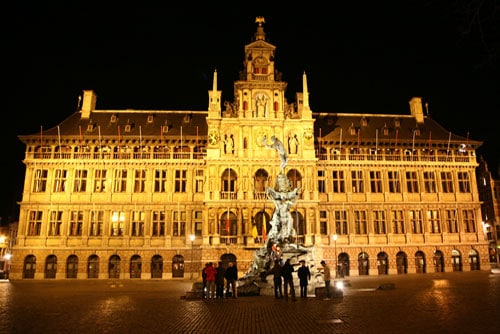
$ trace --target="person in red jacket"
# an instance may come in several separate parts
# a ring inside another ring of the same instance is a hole
[[[215,284],[217,271],[212,262],[209,262],[208,265],[205,270],[206,277],[207,291],[207,299],[214,299],[216,298],[215,289]]]

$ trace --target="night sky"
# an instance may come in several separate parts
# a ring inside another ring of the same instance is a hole
[[[256,30],[255,16],[263,16],[266,21],[264,27],[268,40],[276,46],[276,66],[288,83],[287,96],[289,102],[295,101],[295,93],[302,90],[302,73],[307,73],[312,112],[335,112],[409,114],[408,101],[415,95],[429,103],[429,115],[453,133],[485,142],[479,151],[495,176],[500,160],[500,129],[498,119],[500,108],[500,3],[494,0],[474,1],[406,1],[345,1],[351,4],[324,1],[316,7],[307,2],[297,7],[285,2],[268,6],[268,2],[245,3],[250,9],[237,4],[222,6],[216,2],[191,3],[163,2],[162,6],[150,6],[144,1],[129,5],[113,1],[71,1],[63,5],[33,4],[28,1],[3,4],[2,34],[4,67],[4,92],[7,103],[3,105],[4,128],[1,133],[4,156],[1,184],[3,192],[0,214],[4,222],[17,217],[24,175],[24,147],[16,136],[35,133],[54,126],[76,111],[79,96],[85,88],[97,92],[97,109],[126,109],[207,110],[214,69],[218,71],[218,84],[223,100],[233,101],[233,84],[243,66],[243,47],[251,41]]]

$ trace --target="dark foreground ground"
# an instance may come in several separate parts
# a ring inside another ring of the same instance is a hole
[[[347,278],[349,285],[345,288],[343,297],[327,300],[311,297],[293,302],[265,295],[210,301],[184,298],[194,282],[187,280],[141,281],[122,280],[76,281],[4,281],[0,283],[0,333],[214,333],[413,333],[500,333],[500,275],[484,271],[456,273],[438,273]],[[395,288],[380,289],[384,285]]]

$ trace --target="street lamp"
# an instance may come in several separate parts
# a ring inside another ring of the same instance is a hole
[[[334,246],[335,262],[335,278],[337,278],[338,274],[338,260],[336,246],[337,238],[338,238],[337,234],[334,234],[333,236],[334,242]]]
[[[192,280],[193,276],[194,267],[193,262],[193,252],[195,236],[196,235],[192,234],[190,235],[191,247],[191,273],[190,277]]]

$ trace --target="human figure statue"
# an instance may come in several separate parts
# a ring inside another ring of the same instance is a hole
[[[282,142],[274,136],[271,136],[271,144],[267,144],[267,137],[268,136],[264,135],[263,140],[263,145],[269,148],[275,149],[278,153],[280,158],[281,163],[280,164],[280,172],[283,172],[285,167],[286,167],[288,160],[288,155],[286,151]]]
[[[230,135],[228,138],[227,134],[224,141],[225,145],[225,153],[228,154],[233,154],[234,150],[234,142],[233,135]]]
[[[298,152],[298,146],[299,142],[298,141],[297,136],[295,133],[293,136],[289,137],[289,150],[290,154],[297,154]]]
[[[267,196],[275,205],[275,210],[272,219],[270,223],[272,227],[268,235],[269,239],[273,239],[279,241],[283,241],[294,235],[295,231],[293,227],[293,218],[290,212],[290,208],[295,202],[298,196],[299,188],[291,189],[290,181],[286,177],[284,174],[279,174],[276,181],[275,188],[269,188],[265,191]]]

